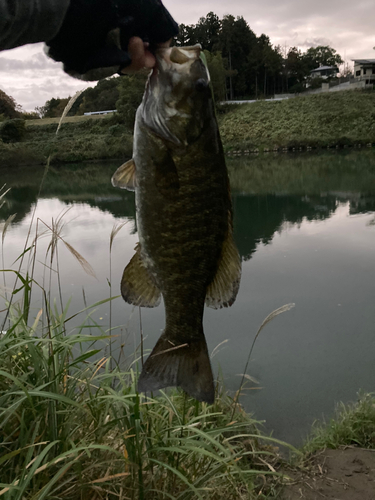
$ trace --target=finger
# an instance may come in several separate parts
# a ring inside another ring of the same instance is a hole
[[[131,65],[135,70],[143,68],[144,58],[144,54],[145,50],[144,48],[144,44],[141,38],[137,37],[133,37],[129,40],[128,47],[128,52],[132,60],[132,64]]]
[[[133,62],[127,67],[120,71],[124,74],[136,72],[144,68],[153,68],[156,62],[154,57],[147,49],[147,44],[144,43],[141,38],[137,37],[133,37],[129,40],[128,47],[128,52]]]
[[[151,69],[155,66],[156,62],[155,56],[149,51],[147,49],[145,52],[144,68]]]

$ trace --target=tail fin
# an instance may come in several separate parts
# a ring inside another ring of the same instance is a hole
[[[145,363],[138,382],[138,389],[140,392],[153,391],[171,386],[179,386],[187,393],[199,401],[204,401],[210,404],[214,403],[214,387],[212,371],[206,343],[203,332],[201,338],[178,345],[174,345],[168,340],[168,336],[165,331],[162,336],[158,341],[151,354]]]

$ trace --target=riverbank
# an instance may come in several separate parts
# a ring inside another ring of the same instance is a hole
[[[218,117],[221,135],[225,151],[229,154],[248,154],[261,152],[307,150],[327,148],[362,147],[375,144],[375,91],[369,90],[330,93],[297,97],[293,99],[275,102],[260,101],[252,104],[236,105],[227,105],[219,108]],[[7,144],[0,142],[0,165],[4,167],[21,164],[43,164],[50,158],[51,163],[81,162],[87,160],[112,159],[124,160],[132,156],[132,131],[119,121],[121,117],[114,115],[95,117],[75,117],[66,119],[56,137],[57,124],[40,120],[31,120],[26,123],[26,134],[21,142]]]
[[[22,165],[45,164],[49,158],[50,164],[69,163],[76,163],[84,161],[91,161],[113,159],[126,160],[132,156],[132,131],[118,121],[116,116],[85,117],[68,117],[63,123],[57,135],[58,119],[48,119],[43,124],[44,120],[31,120],[26,122],[26,130],[23,141],[5,144],[0,141],[0,166],[9,167],[16,165]]]
[[[356,403],[345,405],[341,403],[337,406],[335,416],[327,423],[314,425],[311,436],[302,449],[303,457],[301,461],[286,465],[284,472],[290,479],[286,480],[285,485],[280,497],[283,500],[317,500],[323,498],[334,498],[342,500],[369,500],[374,498],[375,472],[375,399],[373,394],[362,394]]]

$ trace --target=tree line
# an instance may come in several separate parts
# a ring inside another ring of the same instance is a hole
[[[243,17],[239,16],[226,15],[221,20],[214,12],[209,12],[206,17],[201,17],[196,25],[180,25],[180,31],[175,44],[181,46],[200,43],[204,49],[209,51],[212,57],[220,59],[216,63],[217,70],[221,66],[221,79],[223,87],[220,92],[222,99],[260,98],[286,92],[299,92],[303,90],[305,82],[311,71],[322,65],[335,66],[342,64],[343,60],[336,50],[328,46],[311,47],[305,53],[296,47],[289,47],[273,46],[268,36],[262,33],[258,38]]]
[[[276,93],[299,92],[304,90],[306,81],[312,70],[322,65],[335,66],[342,64],[343,60],[336,50],[328,46],[311,47],[305,53],[296,47],[273,46],[268,36],[264,34],[257,36],[242,16],[225,15],[221,20],[214,12],[209,12],[205,17],[201,17],[196,24],[188,25],[181,24],[179,34],[174,43],[178,46],[201,45],[205,53],[216,100],[220,101],[246,98],[257,99],[272,96]],[[86,89],[75,102],[68,115],[81,115],[87,112],[117,109],[123,120],[129,124],[134,120],[135,109],[142,97],[146,77],[143,73],[131,76],[114,77],[98,82],[95,87]],[[52,98],[31,113],[24,113],[11,96],[0,90],[0,120],[7,118],[47,118],[60,116],[70,98]]]

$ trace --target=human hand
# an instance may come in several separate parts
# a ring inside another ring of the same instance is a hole
[[[55,60],[63,62],[65,71],[72,76],[85,80],[97,80],[114,74],[118,72],[125,73],[137,71],[145,67],[152,68],[155,64],[155,59],[148,45],[169,45],[171,37],[178,33],[178,26],[159,0],[72,0],[69,9],[59,33],[51,40],[47,42],[47,54]]]
[[[149,43],[144,41],[138,37],[133,37],[129,40],[128,47],[128,53],[131,59],[131,64],[126,67],[121,69],[121,74],[127,74],[136,72],[144,68],[149,69],[153,68],[156,63],[156,58],[149,49]],[[166,42],[157,44],[158,47],[170,47],[171,39]]]

